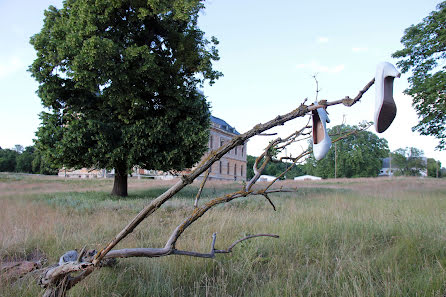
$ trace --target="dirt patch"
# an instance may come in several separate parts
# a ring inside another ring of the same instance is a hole
[[[15,255],[10,257],[6,257],[0,261],[0,278],[9,281],[14,281],[35,270],[42,268],[44,264],[46,264],[47,260],[46,255],[37,249],[26,255]]]

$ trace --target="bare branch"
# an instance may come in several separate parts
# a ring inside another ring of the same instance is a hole
[[[336,105],[341,103],[349,107],[353,105],[359,101],[362,97],[364,93],[368,91],[370,87],[374,84],[375,80],[374,77],[362,90],[361,89],[355,98],[353,98],[353,99],[348,96],[344,97],[343,99],[337,100],[330,102],[328,102],[324,105],[329,106]]]
[[[316,75],[317,74],[313,75],[313,77],[316,83],[316,100],[315,98],[316,102],[318,99],[318,95],[320,91],[318,84],[318,81]]]
[[[278,134],[276,133],[262,133],[257,136],[274,136]]]
[[[266,193],[263,194],[263,195],[268,201],[273,208],[274,211],[276,211],[276,207],[275,206]]]
[[[156,257],[172,255],[181,255],[194,257],[207,258],[214,258],[216,253],[228,253],[232,252],[232,248],[237,244],[245,240],[257,237],[268,237],[279,238],[279,235],[269,234],[259,234],[247,236],[234,242],[228,249],[224,250],[216,250],[215,247],[216,237],[216,233],[213,233],[212,238],[211,250],[210,253],[202,253],[191,251],[180,250],[174,249],[165,249],[138,248],[130,249],[114,250],[108,253],[105,257],[106,259],[113,258],[145,257]]]
[[[224,250],[215,250],[215,253],[231,253],[234,246],[241,242],[252,238],[259,237],[268,237],[279,238],[279,236],[274,234],[255,234],[257,235],[253,235],[247,236],[233,243],[228,249]]]
[[[85,255],[86,251],[86,246],[84,246],[78,256],[77,261],[77,262],[81,262],[84,255]]]
[[[126,248],[128,249],[111,250],[103,259],[116,258],[141,257],[158,257],[165,256],[170,254],[172,250],[168,248]]]
[[[198,207],[198,201],[200,197],[205,184],[210,173],[210,167],[206,172],[201,183],[199,190],[197,194],[194,202],[194,206],[195,208]]]
[[[44,287],[56,284],[59,281],[69,273],[79,271],[85,270],[93,265],[92,263],[84,262],[79,263],[75,262],[67,262],[62,265],[57,266],[53,267],[49,267],[42,275],[39,281],[39,284]]]
[[[94,265],[98,265],[103,257],[117,244],[137,227],[146,217],[154,212],[164,203],[188,184],[192,183],[193,180],[209,168],[215,162],[222,158],[229,151],[239,145],[241,145],[247,140],[268,130],[298,117],[304,116],[309,112],[322,106],[315,105],[309,106],[301,104],[298,108],[284,115],[275,118],[263,124],[259,124],[247,132],[236,136],[230,141],[216,150],[211,151],[208,157],[201,161],[199,165],[190,174],[182,176],[181,180],[155,199],[148,205],[141,210],[139,214],[132,219],[124,229],[117,234],[104,248],[97,253],[93,261]],[[345,105],[350,106],[356,103],[362,96],[374,83],[374,78],[359,93],[352,101],[347,97],[341,100],[326,103],[327,106],[339,104],[343,103]]]

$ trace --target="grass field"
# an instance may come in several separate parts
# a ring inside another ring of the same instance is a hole
[[[262,233],[277,233],[281,238],[257,238],[246,241],[235,247],[232,254],[217,255],[215,259],[204,259],[181,256],[123,259],[114,268],[101,268],[70,291],[70,296],[367,296],[443,296],[446,292],[446,179],[395,178],[391,179],[343,179],[314,182],[282,182],[278,186],[298,189],[295,193],[270,195],[277,208],[276,213],[263,197],[250,197],[219,206],[210,211],[186,231],[177,244],[178,249],[209,252],[212,233],[217,232],[216,249],[226,249],[232,242],[249,234]],[[109,196],[112,180],[65,180],[53,177],[0,174],[0,260],[23,257],[38,248],[48,257],[49,263],[55,263],[65,251],[85,246],[99,249],[117,234],[142,207],[173,183],[150,180],[129,180],[129,198],[120,199]],[[193,209],[193,201],[198,185],[192,184],[145,221],[117,247],[162,247],[172,231]],[[0,278],[0,296],[37,296],[42,293],[35,280],[36,276],[31,274],[12,283]],[[240,183],[207,183],[203,196],[203,201],[240,188]]]

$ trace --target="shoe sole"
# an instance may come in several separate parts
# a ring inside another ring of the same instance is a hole
[[[381,133],[385,131],[390,126],[394,119],[396,115],[397,110],[396,105],[393,98],[393,83],[394,77],[386,77],[384,80],[384,98],[383,102],[378,118],[377,128],[377,132]]]

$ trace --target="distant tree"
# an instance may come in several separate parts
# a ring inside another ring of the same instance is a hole
[[[62,166],[78,168],[82,167],[115,169],[115,177],[112,195],[127,196],[127,176],[132,167],[136,165],[146,169],[179,170],[193,166],[207,149],[209,118],[208,105],[204,96],[196,89],[207,80],[212,84],[222,74],[212,69],[212,61],[220,59],[214,45],[219,42],[215,39],[207,40],[197,25],[198,12],[205,7],[200,0],[124,1],[67,0],[63,2],[62,10],[51,6],[45,12],[44,25],[40,32],[31,38],[31,43],[37,51],[37,58],[30,67],[31,73],[39,83],[38,93],[43,105],[51,111],[41,113],[42,123],[37,132],[36,146],[50,162]]]
[[[378,175],[382,166],[382,159],[388,156],[389,151],[388,147],[387,140],[380,138],[374,133],[367,131],[360,131],[338,142],[336,147],[337,151],[337,177],[372,177]],[[307,173],[325,178],[333,178],[335,175],[335,148],[334,144],[325,157],[319,161],[315,160],[313,154],[308,158],[305,166]],[[335,135],[353,130],[358,130],[359,126],[339,125],[328,130],[330,135]]]
[[[33,173],[32,162],[33,162],[35,149],[33,146],[29,146],[24,149],[22,153],[21,153],[17,156],[16,171],[18,172],[29,173]]]
[[[278,176],[289,167],[292,165],[288,163],[276,161],[277,162],[272,162],[268,164],[262,173],[264,175]],[[283,179],[292,179],[297,176],[301,176],[305,174],[304,167],[305,166],[297,164],[291,169],[287,172]],[[253,166],[257,157],[249,155],[247,157],[247,179],[251,179],[254,175]]]
[[[45,154],[43,154],[38,150],[36,150],[33,155],[32,165],[32,169],[33,173],[43,174],[48,175],[57,175],[59,170],[59,167],[48,160],[46,159]]]
[[[442,177],[441,166],[441,162],[436,160],[432,158],[428,158],[427,161],[427,170],[428,176],[433,177]]]
[[[413,129],[420,132],[423,135],[432,135],[438,138],[440,142],[437,148],[446,149],[446,69],[444,66],[446,62],[446,0],[437,5],[437,11],[432,12],[419,24],[413,25],[406,29],[401,41],[404,46],[402,50],[397,51],[391,56],[402,59],[397,64],[403,73],[412,71],[409,81],[409,88],[405,90],[405,93],[413,97],[413,105],[416,110],[421,120]]]
[[[420,176],[422,172],[426,170],[426,158],[423,158],[424,154],[422,150],[412,147],[403,148],[397,149],[397,150],[391,154],[392,158],[392,164],[397,175],[414,176]]]
[[[16,169],[16,161],[18,154],[15,150],[7,149],[0,149],[0,172],[14,172]]]
[[[254,175],[253,166],[255,162],[256,158],[255,156],[247,155],[247,178],[248,180],[252,178]]]
[[[24,151],[24,147],[22,145],[16,144],[13,149],[15,151],[19,154],[20,154]]]

